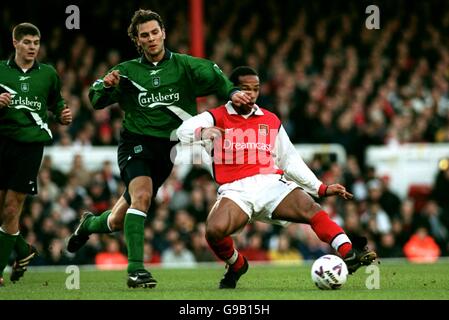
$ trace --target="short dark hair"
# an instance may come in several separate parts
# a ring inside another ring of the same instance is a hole
[[[19,41],[25,36],[28,35],[41,37],[41,34],[38,28],[34,25],[30,23],[26,22],[25,23],[21,23],[15,26],[13,30],[13,39]]]
[[[163,31],[165,28],[162,19],[159,14],[151,10],[140,9],[136,11],[135,12],[131,20],[131,22],[128,28],[128,35],[135,44],[137,48],[137,49],[140,53],[141,50],[136,41],[136,36],[137,38],[138,34],[137,26],[144,23],[149,21],[156,20]]]
[[[230,80],[235,86],[239,86],[240,84],[240,82],[239,77],[249,75],[253,75],[258,76],[258,75],[257,71],[252,68],[248,66],[239,66],[232,71],[230,75]]]

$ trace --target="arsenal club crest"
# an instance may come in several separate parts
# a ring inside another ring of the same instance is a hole
[[[258,132],[260,136],[268,136],[269,130],[269,126],[265,124],[259,124],[259,128]]]

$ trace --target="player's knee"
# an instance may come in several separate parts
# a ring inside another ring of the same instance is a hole
[[[118,231],[123,230],[124,223],[123,219],[119,219],[118,217],[111,216],[111,217],[108,222],[109,226],[112,232],[113,231]]]
[[[206,226],[206,236],[207,240],[211,241],[215,241],[220,240],[226,237],[227,236],[225,227],[220,225],[221,224],[213,223],[208,223]]]
[[[319,204],[312,200],[304,204],[301,208],[301,216],[308,221],[318,212],[322,210]]]
[[[20,212],[19,211],[20,205],[17,201],[11,200],[13,201],[7,201],[3,209],[2,220],[7,221],[12,220],[19,216]]]
[[[2,225],[8,228],[7,231],[15,230],[17,226],[18,228],[20,214],[19,209],[20,208],[13,204],[7,205],[9,204],[5,204],[5,207],[3,208],[2,217],[1,221]]]
[[[136,208],[144,212],[147,212],[151,204],[152,193],[146,190],[138,190],[131,195],[131,199],[132,207]]]

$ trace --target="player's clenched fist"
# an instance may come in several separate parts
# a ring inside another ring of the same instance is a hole
[[[225,130],[221,128],[217,127],[210,127],[206,128],[203,128],[201,131],[201,140],[213,140],[220,137],[225,134]]]
[[[6,107],[10,104],[11,100],[11,96],[10,93],[4,93],[0,94],[0,108]]]
[[[62,110],[60,118],[61,124],[65,125],[69,125],[72,121],[72,114],[70,109],[67,106]]]
[[[120,79],[120,75],[118,70],[114,70],[106,75],[103,80],[104,82],[105,87],[110,87],[117,86],[119,83]]]

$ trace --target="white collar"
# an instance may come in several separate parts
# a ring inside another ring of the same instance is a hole
[[[263,112],[257,104],[255,104],[254,103],[253,108],[249,114],[245,115],[240,115],[246,119],[250,117],[250,116],[254,114],[255,115],[261,116],[265,114]],[[232,105],[232,101],[228,101],[225,106],[228,113],[228,114],[233,115],[239,115]]]

